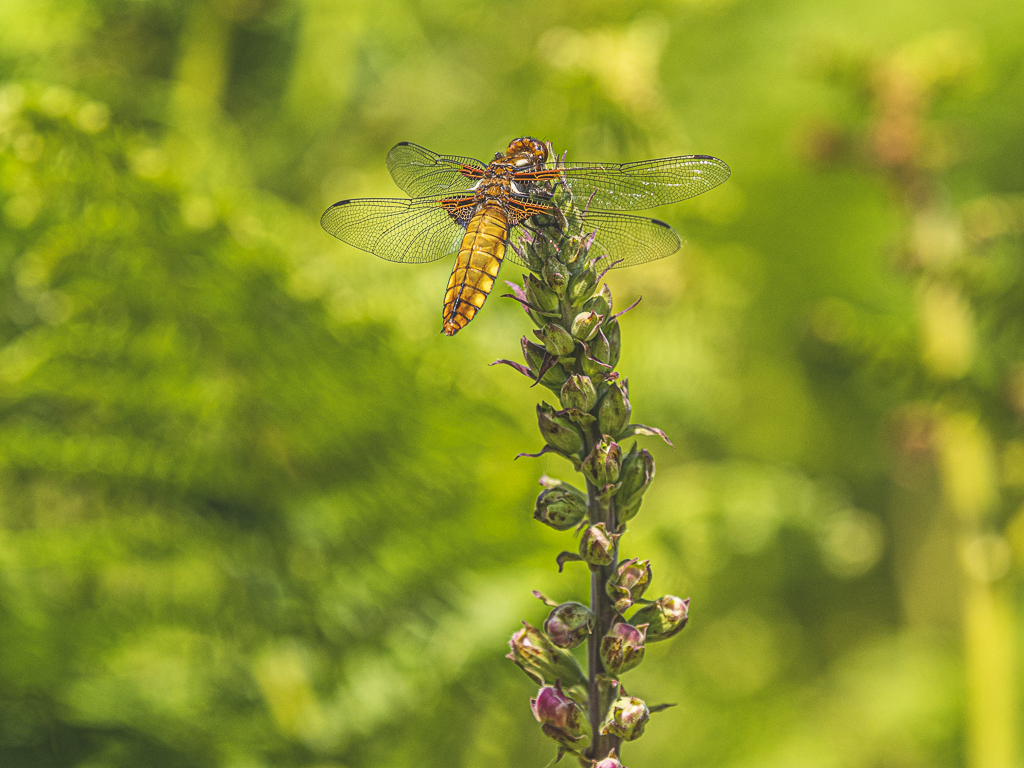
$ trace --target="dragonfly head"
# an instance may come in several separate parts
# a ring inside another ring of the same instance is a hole
[[[532,166],[541,166],[547,161],[547,151],[543,143],[536,139],[528,137],[523,137],[513,140],[509,145],[505,154],[506,158],[513,160],[514,164],[517,168],[524,168]]]

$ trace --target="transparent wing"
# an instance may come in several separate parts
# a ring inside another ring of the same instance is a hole
[[[601,269],[634,266],[669,256],[679,250],[682,244],[678,233],[669,225],[657,219],[591,210],[586,214],[583,229],[584,233],[595,232],[595,239],[588,256],[597,259],[596,268]],[[527,266],[511,246],[524,247],[523,240],[528,241],[543,236],[532,232],[522,222],[512,230],[506,258],[519,266]]]
[[[680,249],[682,242],[677,232],[668,224],[660,220],[592,210],[585,215],[584,231],[596,231],[595,241],[589,252],[591,258],[600,257],[596,265],[598,269],[612,267],[615,261],[614,268],[634,266],[669,256]]]
[[[620,164],[590,163],[569,163],[560,171],[578,206],[612,210],[642,210],[687,199],[703,193],[719,185],[728,179],[731,172],[727,164],[713,156],[692,155]]]
[[[331,235],[355,247],[390,261],[408,263],[424,263],[437,260],[456,251],[465,231],[442,204],[446,202],[451,209],[452,203],[435,197],[406,199],[356,199],[340,201],[326,210],[321,219],[321,226]]]
[[[412,197],[432,196],[468,191],[482,175],[485,166],[473,158],[450,155],[439,155],[425,148],[409,142],[398,143],[388,154],[386,164],[397,186]]]

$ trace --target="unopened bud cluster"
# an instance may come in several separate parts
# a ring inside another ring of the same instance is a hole
[[[582,213],[563,184],[553,190],[551,217],[535,217],[531,233],[514,247],[520,261],[530,268],[521,285],[510,284],[515,298],[536,326],[532,337],[521,338],[523,363],[500,359],[553,394],[553,401],[538,404],[535,416],[544,447],[532,456],[554,454],[567,459],[582,477],[585,490],[545,476],[534,507],[534,519],[558,531],[574,531],[578,544],[557,557],[559,569],[571,562],[584,562],[591,571],[593,604],[552,601],[535,592],[551,609],[540,630],[527,623],[511,637],[509,657],[541,688],[529,704],[544,733],[558,744],[559,755],[569,752],[599,768],[623,768],[618,755],[621,743],[641,737],[651,714],[667,705],[650,707],[641,699],[626,693],[618,677],[642,663],[647,643],[669,639],[687,623],[689,602],[668,594],[652,601],[644,598],[654,578],[650,560],[619,558],[627,523],[637,516],[656,472],[653,456],[629,438],[655,435],[667,439],[659,429],[633,423],[628,383],[616,371],[621,349],[620,313],[614,313],[611,290],[601,282],[605,270],[614,265],[598,247]],[[590,680],[570,651],[586,643],[590,668],[599,672]]]

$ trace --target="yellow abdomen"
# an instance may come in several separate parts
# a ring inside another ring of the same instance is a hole
[[[509,229],[505,212],[499,204],[486,204],[471,219],[464,237],[446,290],[443,312],[443,333],[451,337],[471,321],[492,289],[504,256]]]

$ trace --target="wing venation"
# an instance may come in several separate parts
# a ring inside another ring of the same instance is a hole
[[[440,155],[413,143],[401,142],[388,153],[386,164],[397,186],[412,197],[436,196],[456,192],[467,192],[482,175],[485,166],[474,158],[452,155]]]
[[[585,215],[583,229],[585,233],[595,232],[595,238],[589,252],[589,257],[595,259],[597,269],[628,267],[639,265],[671,255],[680,249],[682,242],[677,232],[668,224],[657,219],[627,215],[619,213],[591,210]],[[540,236],[528,231],[522,223],[512,230],[510,242],[519,247],[522,239],[528,240]],[[505,257],[520,266],[527,266],[510,246]]]
[[[641,210],[681,201],[696,196],[716,187],[728,179],[731,172],[727,164],[716,158],[704,155],[693,155],[619,164],[593,163],[570,163],[562,170],[562,174],[578,205],[607,210]]]
[[[380,199],[367,198],[340,201],[326,210],[321,219],[321,225],[329,233],[340,240],[389,261],[405,263],[424,263],[437,260],[456,251],[465,231],[452,217],[438,198]]]

